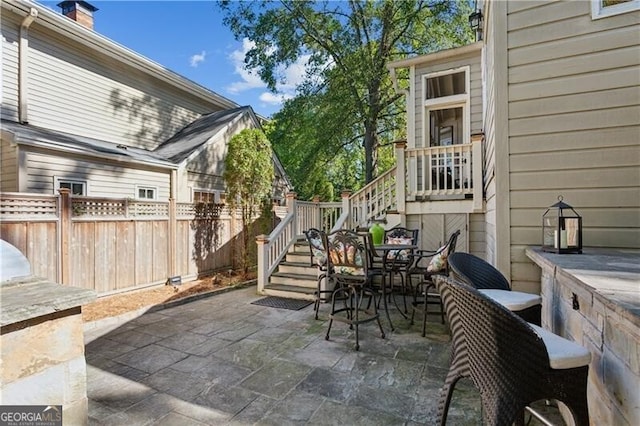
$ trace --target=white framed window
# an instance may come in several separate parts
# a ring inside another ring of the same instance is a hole
[[[640,0],[591,0],[592,12],[592,19],[598,19],[616,15],[633,11],[640,10]]]
[[[82,196],[87,196],[87,182],[82,180],[65,178],[61,177],[54,177],[54,193],[57,194],[59,189],[64,188],[69,189],[71,195]]]
[[[141,186],[136,186],[136,197],[137,199],[146,200],[155,200],[157,195],[157,188],[153,187]]]
[[[428,74],[423,76],[422,95],[424,111],[423,116],[423,138],[425,147],[452,145],[470,143],[470,66]]]
[[[223,204],[225,200],[225,196],[224,192],[215,190],[195,189],[192,192],[192,203],[208,203]]]

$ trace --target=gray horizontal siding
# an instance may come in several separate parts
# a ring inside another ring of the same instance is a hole
[[[15,15],[3,9],[0,15],[0,34],[2,35],[1,46],[1,63],[2,69],[1,76],[2,104],[0,112],[2,118],[9,120],[18,121],[18,32],[19,24]]]
[[[0,191],[9,192],[18,192],[17,169],[17,147],[11,145],[6,139],[2,139],[0,150]]]
[[[157,188],[157,201],[168,201],[169,195],[170,173],[166,172],[131,168],[127,168],[120,164],[99,163],[80,157],[63,157],[58,154],[54,156],[43,152],[28,152],[27,157],[27,176],[28,182],[26,192],[47,193],[54,193],[54,177],[83,180],[88,182],[88,195],[96,197],[119,198],[136,198],[136,185],[152,187]]]
[[[541,218],[547,207],[556,202],[559,194],[582,215],[584,227],[583,239],[586,246],[603,247],[640,247],[640,118],[640,38],[637,33],[640,13],[634,12],[596,20],[591,19],[590,2],[508,2],[508,8],[509,144],[511,249],[513,278],[520,289],[535,288],[536,271],[523,255],[524,247],[541,244]]]
[[[29,120],[31,124],[62,131],[148,149],[152,149],[185,125],[205,113],[215,110],[216,106],[201,100],[191,94],[177,90],[148,75],[80,46],[75,45],[34,24],[30,30],[29,93]]]

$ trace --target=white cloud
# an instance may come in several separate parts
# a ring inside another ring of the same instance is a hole
[[[234,50],[229,57],[234,67],[234,73],[240,76],[241,80],[230,84],[226,89],[231,93],[236,94],[248,90],[267,87],[257,74],[253,74],[246,69],[245,70],[244,59],[246,54],[255,44],[246,38],[243,41],[242,50]]]
[[[306,67],[309,56],[306,55],[299,58],[297,62],[286,68],[282,67],[277,71],[278,75],[284,76],[284,82],[278,83],[276,87],[277,93],[263,92],[259,97],[260,101],[273,105],[279,105],[285,100],[294,97],[296,86],[303,82],[306,74]],[[244,59],[246,54],[255,44],[247,39],[243,39],[242,48],[232,52],[229,57],[234,67],[234,73],[240,77],[240,80],[232,83],[225,88],[231,93],[234,94],[249,90],[266,88],[266,84],[262,81],[258,75],[250,72],[245,68]]]
[[[294,96],[292,94],[282,93],[263,92],[259,97],[260,101],[266,104],[273,105],[278,105],[282,104],[285,100],[290,99]]]
[[[190,66],[196,68],[199,64],[200,63],[205,61],[206,54],[206,51],[203,50],[200,54],[196,54],[191,56],[190,59]]]

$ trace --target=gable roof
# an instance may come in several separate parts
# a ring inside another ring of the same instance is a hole
[[[121,145],[110,142],[51,130],[27,124],[21,124],[13,121],[1,120],[2,133],[9,132],[12,136],[13,142],[18,144],[89,156],[115,161],[156,166],[164,168],[175,169],[177,166],[158,155],[144,149]]]
[[[189,124],[179,131],[173,136],[158,146],[153,152],[157,155],[179,164],[185,160],[217,134],[243,115],[249,115],[255,124],[256,128],[260,128],[259,123],[251,107],[247,106],[215,112],[203,116]]]

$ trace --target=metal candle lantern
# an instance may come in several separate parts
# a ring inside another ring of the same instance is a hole
[[[542,250],[546,252],[550,252],[562,254],[569,253],[582,253],[582,217],[569,205],[563,202],[563,196],[558,196],[558,202],[547,209],[543,216],[543,241]]]

